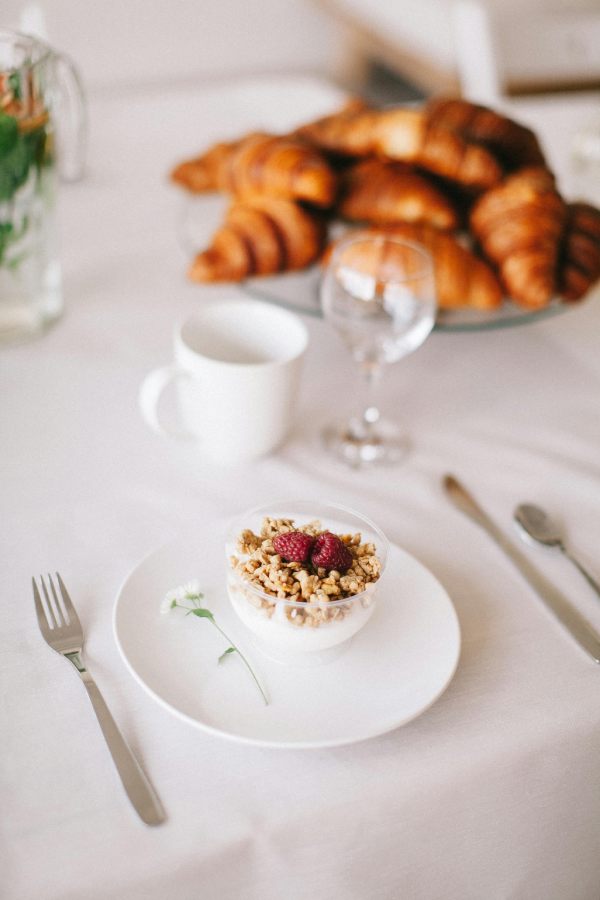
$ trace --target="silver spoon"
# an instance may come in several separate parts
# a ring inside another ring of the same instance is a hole
[[[557,547],[575,566],[600,598],[600,586],[582,564],[566,548],[563,537],[556,523],[539,507],[529,504],[520,504],[515,511],[514,518],[520,529],[522,537],[549,547]]]

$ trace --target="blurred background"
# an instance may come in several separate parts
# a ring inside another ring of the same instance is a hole
[[[184,79],[213,79],[292,71],[317,74],[337,81],[348,88],[374,94],[384,100],[442,90],[459,92],[490,103],[499,98],[597,88],[600,83],[600,6],[596,0],[261,0],[256,4],[238,0],[103,0],[102,4],[77,0],[3,0],[3,24],[41,35],[77,60],[89,89]]]
[[[549,156],[563,179],[577,179],[577,159],[573,172],[566,172],[566,161],[582,156],[581,166],[600,165],[600,3],[596,0],[261,0],[255,4],[240,0],[103,0],[102,4],[77,0],[3,0],[3,24],[42,36],[76,61],[90,95],[125,87],[147,89],[166,84],[214,85],[257,76],[311,75],[382,104],[422,97],[430,93],[449,92],[501,108],[535,128],[548,145]]]

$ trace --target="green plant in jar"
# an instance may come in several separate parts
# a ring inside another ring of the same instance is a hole
[[[64,180],[75,181],[82,176],[86,134],[86,115],[84,95],[78,73],[69,59],[33,36],[0,27],[0,345],[40,335],[61,316],[63,308],[62,284],[57,232],[54,213],[58,173]],[[60,150],[55,155],[55,137]]]
[[[44,171],[50,169],[52,162],[51,136],[49,132],[49,116],[44,104],[37,98],[35,86],[30,78],[23,84],[23,76],[20,72],[0,73],[0,267],[15,268],[26,253],[26,248],[15,254],[10,252],[20,247],[32,225],[31,218],[36,213],[32,202],[36,196],[43,204],[43,195],[47,188],[44,182]]]

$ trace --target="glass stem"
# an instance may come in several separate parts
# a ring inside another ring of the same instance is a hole
[[[369,362],[361,363],[361,373],[365,387],[364,396],[364,405],[360,420],[363,433],[367,438],[373,434],[380,417],[380,411],[377,405],[376,400],[379,385],[382,373],[382,367],[380,363]]]

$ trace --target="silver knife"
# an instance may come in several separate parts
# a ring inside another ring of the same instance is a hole
[[[564,596],[531,565],[528,559],[518,551],[454,476],[448,474],[443,477],[443,486],[451,502],[462,512],[485,530],[510,559],[525,579],[563,626],[596,663],[600,663],[600,636],[589,623],[567,600]]]

